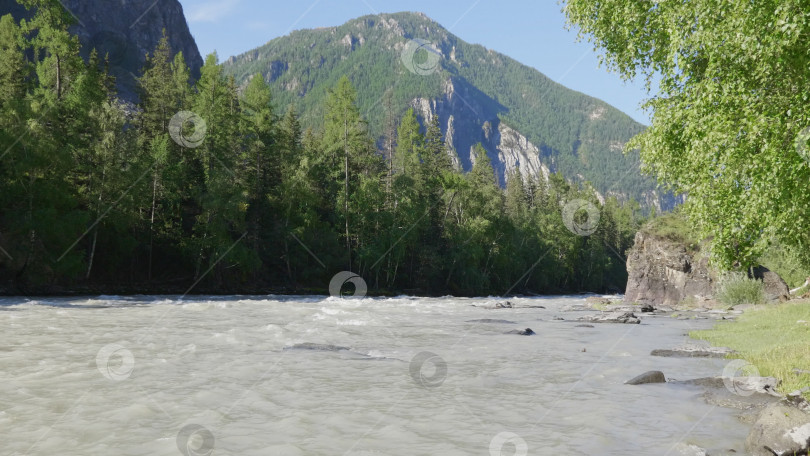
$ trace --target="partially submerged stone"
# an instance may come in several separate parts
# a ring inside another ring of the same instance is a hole
[[[637,385],[659,383],[666,383],[666,379],[664,374],[660,371],[648,371],[632,379],[625,382],[625,384],[632,385]]]
[[[473,320],[469,320],[466,322],[473,323],[477,323],[498,324],[516,324],[516,322],[507,320],[497,319],[477,319]]]
[[[613,312],[599,315],[591,315],[579,318],[581,319],[578,320],[591,323],[609,323],[632,324],[640,324],[640,319],[632,312]]]
[[[668,357],[709,358],[724,358],[728,355],[733,353],[733,351],[724,347],[713,347],[701,348],[685,347],[687,348],[663,349],[656,349],[651,351],[651,356]]]

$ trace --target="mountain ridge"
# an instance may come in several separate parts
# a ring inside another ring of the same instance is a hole
[[[439,114],[442,129],[463,168],[469,170],[473,159],[470,150],[478,142],[484,144],[503,185],[514,168],[526,176],[559,171],[571,182],[590,182],[601,196],[634,197],[644,205],[666,210],[677,204],[678,200],[658,189],[655,181],[632,170],[640,165],[637,152],[621,153],[625,143],[645,127],[604,101],[564,87],[530,66],[478,44],[470,44],[453,34],[423,13],[403,12],[362,16],[337,26],[297,30],[225,61],[225,70],[243,84],[258,72],[273,86],[275,98],[280,105],[295,104],[305,125],[318,127],[322,116],[320,102],[339,77],[346,73],[359,90],[358,102],[375,137],[384,137],[385,100],[390,99],[398,119],[407,107],[414,107],[424,122]],[[508,132],[509,142],[502,142],[503,130]],[[414,57],[411,67],[403,58]]]

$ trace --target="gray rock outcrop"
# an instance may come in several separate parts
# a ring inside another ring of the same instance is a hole
[[[629,251],[627,260],[628,282],[624,301],[669,306],[675,306],[688,297],[712,297],[714,277],[708,266],[708,259],[691,251],[682,243],[641,231],[635,235],[634,247]]]
[[[715,286],[718,273],[709,267],[708,258],[699,248],[642,230],[636,234],[634,245],[628,253],[627,267],[628,279],[624,302],[641,304],[648,308],[652,306],[677,306],[686,300],[696,302],[712,299],[716,291]],[[785,300],[789,297],[790,291],[787,285],[778,274],[761,266],[753,269],[752,277],[763,282],[767,301]]]

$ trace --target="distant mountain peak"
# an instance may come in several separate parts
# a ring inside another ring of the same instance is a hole
[[[258,72],[270,83],[278,106],[295,105],[304,125],[317,127],[322,123],[324,97],[342,75],[348,75],[358,90],[358,104],[374,135],[382,139],[385,134],[384,120],[391,115],[386,105],[392,106],[397,117],[412,107],[424,122],[438,115],[450,152],[463,169],[470,169],[474,160],[472,149],[478,143],[484,145],[503,185],[513,172],[520,172],[525,178],[548,177],[549,173],[559,171],[571,182],[589,182],[601,197],[637,198],[645,205],[666,209],[676,204],[671,196],[657,189],[656,182],[638,173],[639,156],[634,152],[622,154],[622,146],[645,128],[606,102],[566,88],[534,69],[481,45],[469,44],[423,13],[415,12],[397,12],[362,16],[335,27],[299,30],[228,60],[224,69],[243,84]]]

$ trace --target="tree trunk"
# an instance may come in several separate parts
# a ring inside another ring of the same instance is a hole
[[[86,280],[90,278],[91,273],[93,265],[96,248],[97,242],[98,233],[98,229],[96,227],[94,230],[93,239],[90,252],[88,261],[88,265],[85,278]]]
[[[89,279],[91,275],[96,250],[98,233],[98,225],[94,229],[93,239],[89,256],[88,263],[85,279]],[[97,205],[97,210],[96,214],[97,220],[100,215],[102,202],[103,198],[103,191],[104,185],[106,178],[106,172],[102,170],[102,176],[101,183],[99,187],[99,195]]]
[[[61,81],[62,80],[61,73],[61,59],[59,55],[60,54],[56,54],[56,90],[57,100],[61,99],[62,90],[62,86]]]
[[[350,235],[349,224],[349,162],[348,139],[348,121],[347,117],[348,113],[345,113],[344,118],[344,144],[345,166],[344,198],[345,202],[345,226],[346,242],[348,261],[348,270],[352,270],[352,259]]]
[[[151,282],[152,278],[153,252],[154,225],[155,221],[156,210],[157,176],[158,170],[155,169],[153,180],[153,192],[151,209],[150,224],[150,239],[149,243],[148,266],[148,281]]]

